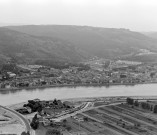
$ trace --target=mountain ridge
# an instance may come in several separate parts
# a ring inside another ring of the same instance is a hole
[[[4,28],[0,28],[0,52],[1,56],[7,57],[9,59],[13,58],[20,62],[24,63],[22,62],[34,63],[34,61],[39,60],[49,60],[47,59],[53,60],[74,61],[79,61],[83,59],[83,55],[81,55],[81,53],[69,44],[63,41],[55,39],[44,39],[44,36],[43,38],[34,36],[24,33],[8,29],[3,27]],[[69,54],[70,51],[70,56]]]
[[[14,26],[0,27],[0,49],[4,51],[0,51],[0,59],[1,55],[5,57],[3,59],[13,57],[20,62],[33,62],[37,60],[53,60],[57,61],[61,60],[65,61],[78,62],[91,58],[95,56],[102,58],[113,59],[123,59],[136,60],[137,56],[139,57],[138,61],[143,61],[138,55],[138,53],[141,53],[141,50],[149,51],[153,53],[154,58],[153,62],[157,57],[155,54],[157,53],[157,40],[149,37],[145,35],[138,32],[131,31],[127,29],[122,29],[95,27],[85,26],[63,25],[25,25],[21,26]],[[143,53],[144,57],[150,57],[151,55]],[[13,49],[12,53],[8,50]],[[5,34],[8,32],[10,34]]]

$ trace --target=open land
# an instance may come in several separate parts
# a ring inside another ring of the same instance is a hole
[[[38,99],[32,100],[27,103],[26,101],[24,106],[29,108],[30,103],[37,105],[38,103],[43,105],[42,112],[39,112],[35,110],[32,112],[25,112],[24,108],[19,105],[23,105],[22,103],[11,107],[24,115],[23,116],[31,122],[35,114],[37,114],[39,123],[38,128],[34,130],[36,135],[42,135],[40,134],[46,135],[48,131],[54,131],[52,130],[58,131],[64,135],[78,134],[87,135],[156,135],[157,131],[157,115],[155,110],[157,103],[157,97],[154,96],[150,97],[135,96],[129,98],[134,100],[134,104],[128,104],[128,97],[107,97],[91,98],[87,98],[69,99],[61,101],[62,100],[41,101]],[[135,105],[135,101],[139,103]]]
[[[7,111],[2,108],[0,108],[0,133],[3,134],[15,134],[20,135],[23,130],[24,132],[24,126],[18,118],[13,114]]]

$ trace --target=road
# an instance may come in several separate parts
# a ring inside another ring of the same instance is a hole
[[[122,103],[126,103],[125,102],[121,102],[108,104],[95,107],[87,107],[90,106],[91,102],[87,102],[85,106],[81,109],[73,113],[70,113],[63,116],[61,116],[57,118],[51,119],[58,122],[64,119],[66,119],[72,116],[75,116],[77,114],[90,110],[102,107],[113,105],[117,105]]]
[[[18,117],[25,126],[25,132],[29,132],[32,134],[30,135],[34,135],[34,132],[33,132],[27,119],[26,119],[19,113],[14,110],[8,108],[0,105],[0,107],[9,112],[12,113]]]

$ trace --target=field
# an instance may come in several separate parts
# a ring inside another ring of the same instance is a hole
[[[79,121],[79,119],[73,118],[69,118],[68,120],[67,118],[67,123],[71,128],[72,129],[68,132],[72,134],[82,132],[84,132],[84,134],[97,135],[121,135],[118,132],[111,129],[110,129],[104,125],[99,122],[96,121],[96,120],[88,118],[88,120],[84,121],[86,120],[83,120]],[[87,117],[82,114],[78,114],[80,115],[76,115],[81,119],[81,117],[83,118]]]
[[[93,134],[116,135],[156,135],[157,133],[157,119],[156,115],[138,108],[132,108],[131,106],[124,104],[119,104],[121,105],[110,106],[97,108],[92,110],[87,111],[81,114],[83,118],[84,117],[88,117],[90,119],[87,121],[80,122],[80,126],[81,130],[85,131],[88,134]],[[75,122],[75,120],[71,121],[75,124],[77,128],[79,126],[78,124],[79,122]]]
[[[61,122],[62,124],[61,126],[57,127],[63,134],[64,135],[75,135],[79,134],[84,135],[157,135],[157,115],[150,111],[142,109],[141,107],[132,106],[125,103],[116,103],[111,105],[107,102],[101,101],[103,102],[95,102],[91,108],[89,108],[85,111],[79,113],[74,116],[72,116]],[[50,126],[45,128],[45,132],[48,129],[53,129],[52,125]],[[37,135],[39,135],[39,133],[44,132],[43,128]]]
[[[26,130],[25,129],[24,127],[18,118],[11,113],[1,108],[0,109],[0,133],[3,134],[15,134],[20,135],[22,131]]]
[[[68,135],[82,132],[82,134],[91,135],[156,135],[157,133],[157,119],[156,115],[147,111],[145,111],[139,108],[134,107],[124,104],[118,104],[120,105],[109,106],[97,108],[78,114],[74,117],[71,117],[67,119],[66,124],[67,126],[72,127],[65,133]]]

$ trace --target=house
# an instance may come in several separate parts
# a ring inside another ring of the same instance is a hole
[[[37,98],[32,101],[36,102],[40,102],[40,99]]]
[[[46,119],[43,120],[43,125],[45,126],[49,126],[51,124],[50,120]]]
[[[9,77],[10,78],[16,77],[16,74],[11,72],[7,72],[7,74]]]
[[[63,69],[62,72],[64,74],[69,73],[69,69]]]
[[[5,83],[5,88],[8,89],[12,88],[11,87],[11,86],[8,82],[6,85]]]

